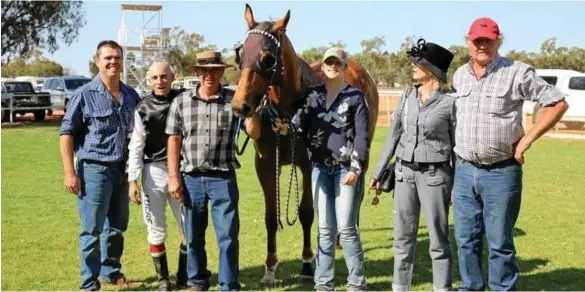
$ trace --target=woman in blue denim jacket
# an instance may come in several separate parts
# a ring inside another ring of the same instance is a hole
[[[348,62],[347,53],[341,49],[333,47],[326,51],[323,60],[323,70],[328,82],[311,89],[305,105],[292,119],[293,126],[307,141],[309,157],[313,164],[312,179],[312,187],[314,203],[318,218],[318,249],[316,258],[315,289],[321,291],[334,290],[335,240],[336,234],[339,233],[348,270],[347,284],[348,290],[366,290],[363,248],[357,228],[357,220],[361,198],[358,193],[359,179],[363,174],[368,147],[369,115],[364,94],[360,89],[348,84],[345,79]],[[286,135],[286,127],[278,125],[281,134]]]

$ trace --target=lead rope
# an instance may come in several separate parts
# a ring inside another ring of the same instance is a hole
[[[276,135],[276,187],[276,191],[277,217],[278,231],[282,231],[283,229],[283,225],[280,216],[280,183],[279,185],[280,170],[279,159],[280,155],[279,151],[280,145],[280,135],[278,132]]]
[[[288,191],[286,209],[286,215],[287,223],[290,227],[294,225],[298,219],[299,211],[299,197],[298,180],[297,171],[295,163],[295,154],[296,144],[295,146],[296,135],[294,131],[289,131],[291,136],[291,140],[292,154],[290,166],[291,166],[291,170]],[[296,197],[295,201],[296,203],[295,216],[292,222],[289,219],[289,209],[291,190],[293,179],[293,175],[294,177],[295,183]],[[292,126],[288,129],[292,130]]]

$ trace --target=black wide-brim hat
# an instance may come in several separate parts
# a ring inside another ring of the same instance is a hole
[[[448,49],[434,43],[427,42],[422,38],[417,41],[417,46],[413,46],[407,53],[414,64],[421,65],[425,67],[442,82],[447,83],[447,73],[454,56]]]

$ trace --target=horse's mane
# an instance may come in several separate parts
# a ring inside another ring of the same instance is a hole
[[[295,69],[298,80],[296,80],[297,84],[295,84],[296,91],[295,95],[295,99],[292,103],[292,109],[295,111],[303,105],[307,94],[310,87],[321,84],[324,82],[315,71],[311,67],[306,61],[296,54],[294,47],[292,43],[286,34],[283,34],[282,38],[283,42],[283,58],[285,58],[284,50],[291,50],[287,53],[294,54],[296,63],[297,65]],[[285,65],[284,68],[285,76],[288,70],[294,70],[286,67],[286,61],[284,61]]]

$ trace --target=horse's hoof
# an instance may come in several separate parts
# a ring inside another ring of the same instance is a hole
[[[312,276],[304,275],[300,275],[299,280],[300,283],[303,284],[307,284],[314,283],[314,277]]]
[[[314,275],[311,263],[303,263],[302,266],[301,272],[299,278],[300,282],[304,283],[313,282],[314,278]]]
[[[265,271],[265,275],[264,276],[261,280],[261,284],[265,286],[273,286],[277,283],[276,282],[275,276],[273,271]]]

